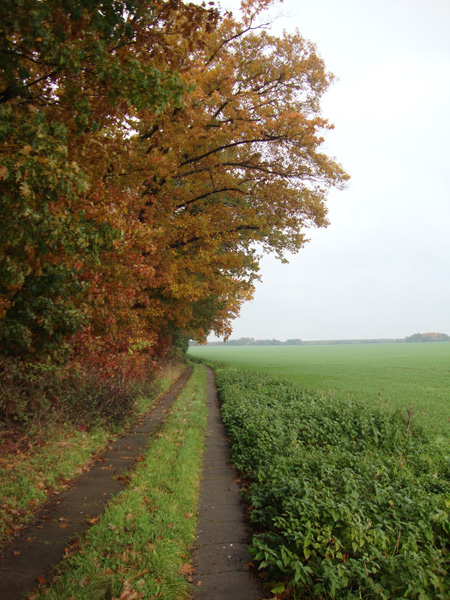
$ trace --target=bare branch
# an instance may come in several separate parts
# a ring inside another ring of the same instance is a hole
[[[189,200],[181,204],[175,206],[176,209],[184,208],[200,200],[202,200],[212,195],[229,192],[236,192],[246,196],[246,192],[236,187],[223,187],[223,188],[211,191]]]
[[[167,246],[171,249],[178,249],[199,241],[206,240],[209,236],[196,236],[184,241],[176,242]],[[228,228],[227,233],[236,233],[240,231],[260,231],[260,227],[251,225],[242,225],[235,228],[229,229]]]

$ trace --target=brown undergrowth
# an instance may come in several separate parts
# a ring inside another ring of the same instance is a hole
[[[104,381],[93,373],[87,373],[85,378],[74,380],[70,386],[55,370],[6,373],[3,367],[0,392],[0,544],[17,533],[32,520],[37,511],[45,502],[51,493],[57,493],[66,487],[106,445],[112,439],[118,435],[133,418],[148,411],[160,393],[164,392],[185,368],[182,362],[172,362],[151,371],[147,379],[139,382],[114,380]],[[13,412],[7,408],[12,406],[16,407]]]

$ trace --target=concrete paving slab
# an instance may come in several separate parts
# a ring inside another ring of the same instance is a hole
[[[234,507],[239,511],[244,512],[244,509],[241,502],[240,496],[230,492],[234,491],[229,487],[224,487],[224,493],[217,489],[217,485],[224,485],[220,479],[212,480],[210,483],[215,485],[201,486],[201,493],[207,495],[211,504],[209,505],[208,510],[213,507],[221,509],[227,506]],[[206,509],[202,509],[203,514]]]
[[[225,474],[233,474],[237,478],[239,478],[239,474],[236,468],[232,465],[226,463],[224,464],[217,461],[213,465],[207,464],[205,459],[203,462],[203,470],[202,477],[203,479],[212,478],[216,475],[221,476]]]
[[[196,567],[195,572],[200,577],[207,574],[229,572],[242,571],[246,572],[246,566],[251,561],[251,557],[248,552],[248,547],[247,543],[231,542],[216,544],[202,544],[196,552]]]
[[[226,526],[217,527],[218,521],[202,521],[198,530],[198,539],[201,535],[201,540],[204,545],[230,543],[239,543],[244,544],[248,543],[249,536],[247,528],[243,529],[241,520],[237,521],[226,521]]]
[[[200,514],[200,519],[207,521],[226,522],[226,521],[239,520],[238,513],[244,514],[241,505],[237,503],[232,504],[218,504],[201,506],[199,514]],[[243,516],[241,518],[243,521]]]
[[[217,449],[217,451],[220,451],[225,450],[228,454],[230,451],[230,445],[228,440],[224,439],[219,440],[215,440],[211,437],[205,442],[206,447],[211,448],[211,450]]]
[[[29,573],[35,576],[37,575],[35,566],[41,560],[43,555],[52,564],[60,560],[63,555],[66,544],[59,539],[57,540],[49,538],[44,542],[36,542],[36,540],[21,545],[21,549],[19,554],[6,556],[2,561],[0,572],[0,578],[5,571],[13,571],[19,573]]]
[[[228,490],[236,487],[238,484],[235,473],[232,473],[224,471],[223,473],[215,473],[209,476],[202,478],[201,485],[202,488],[206,488],[209,486],[213,486],[217,484],[223,486],[223,488]]]
[[[204,467],[206,468],[210,467],[215,469],[216,468],[220,468],[224,465],[227,465],[228,459],[229,458],[226,454],[222,456],[222,459],[220,459],[220,455],[216,455],[215,457],[209,457],[205,452]]]
[[[74,523],[66,520],[62,521],[49,521],[42,529],[34,528],[32,534],[25,540],[38,544],[44,544],[51,540],[58,538],[61,530],[64,530],[64,535],[69,544],[72,539],[77,535],[81,534],[84,529],[87,529],[90,525],[88,521],[82,522],[81,528],[79,522]],[[17,550],[21,550],[20,545]],[[2,566],[3,562],[0,565]]]
[[[18,598],[22,599],[24,589],[33,589],[38,587],[38,582],[36,576],[40,574],[22,573],[19,576],[16,571],[0,572],[0,596],[1,600],[10,600],[10,598]]]
[[[213,573],[215,574],[205,575],[194,579],[195,589],[194,594],[195,600],[217,600],[221,599],[228,600],[261,600],[262,596],[259,590],[255,589],[253,577],[248,573],[240,574],[238,578],[232,576],[228,573]]]
[[[217,469],[217,471],[211,470],[206,473],[205,472],[200,484],[206,483],[205,484],[212,482],[217,479],[221,479],[225,483],[227,482],[239,485],[239,479],[235,473],[230,473],[224,470]]]
[[[217,459],[221,461],[225,458],[227,462],[231,456],[231,453],[227,444],[222,445],[224,446],[212,445],[206,446],[208,453],[208,460],[212,461]]]
[[[244,518],[244,508],[241,502],[236,469],[229,464],[230,451],[224,427],[221,420],[216,389],[212,371],[207,368],[208,384],[207,388],[208,424],[207,430],[208,434],[205,448],[201,486],[199,517],[200,522],[197,540],[198,545],[193,554],[194,574],[194,600],[262,600],[265,596],[262,586],[258,580],[248,572],[247,566],[251,559],[248,550],[248,530]]]

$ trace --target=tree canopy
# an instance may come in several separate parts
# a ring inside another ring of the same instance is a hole
[[[330,187],[343,188],[348,177],[340,165],[322,151],[323,134],[333,126],[320,114],[320,99],[333,80],[313,45],[297,32],[276,36],[257,22],[268,1],[245,0],[240,16],[175,0],[23,0],[20,12],[7,0],[0,6],[0,244],[0,341],[2,354],[29,358],[47,354],[65,361],[77,356],[113,357],[115,366],[142,354],[160,352],[180,339],[203,339],[211,331],[225,335],[243,303],[251,297],[262,252],[273,252],[283,260],[286,252],[296,252],[307,242],[307,228],[327,226],[326,198]]]

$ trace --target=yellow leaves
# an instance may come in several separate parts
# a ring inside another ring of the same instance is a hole
[[[129,552],[123,551],[121,555],[120,554],[120,559],[122,563],[126,564],[129,562],[130,558],[130,557],[128,553]]]
[[[30,197],[33,195],[28,183],[26,181],[22,181],[20,184],[19,188],[22,195],[23,196],[26,198]]]
[[[193,578],[194,568],[190,563],[186,562],[185,564],[184,562],[180,568],[180,570],[183,576],[187,578],[189,582],[193,582]]]
[[[76,251],[68,251],[71,243],[44,256],[34,256],[32,242],[27,249],[26,267],[36,276],[49,264],[65,265],[87,287],[77,306],[89,319],[89,340],[106,354],[111,348],[132,360],[152,350],[140,340],[148,340],[152,348],[168,329],[192,336],[203,336],[213,329],[227,332],[242,303],[251,296],[259,259],[255,252],[255,242],[266,251],[296,251],[304,245],[304,227],[325,225],[325,203],[328,187],[344,184],[347,174],[332,160],[319,152],[323,131],[331,127],[319,114],[319,99],[331,80],[314,48],[298,34],[274,36],[262,29],[242,34],[248,24],[273,2],[269,0],[242,0],[243,20],[230,14],[218,23],[197,7],[182,3],[164,3],[159,23],[139,24],[134,44],[113,55],[125,68],[120,73],[126,83],[129,69],[145,67],[179,72],[186,88],[182,103],[175,102],[172,88],[164,90],[164,78],[153,88],[154,95],[166,93],[166,100],[144,102],[145,85],[118,90],[106,76],[98,82],[89,75],[102,69],[86,69],[81,81],[70,80],[89,106],[89,110],[62,104],[55,109],[56,96],[46,109],[40,105],[27,120],[43,117],[63,131],[53,145],[52,134],[17,139],[14,159],[17,189],[24,208],[21,216],[38,221],[39,213],[34,206],[51,199],[45,206],[52,217],[50,230],[62,239],[66,224],[78,218],[106,239],[93,264],[88,235],[80,235]],[[0,166],[0,180],[13,179],[7,167]],[[176,34],[166,35],[163,20],[167,18]],[[80,111],[93,127],[79,127]],[[70,44],[83,44],[74,28]],[[102,66],[108,73],[110,54],[106,54]],[[47,180],[45,191],[40,188],[43,177]],[[8,308],[0,306],[0,319]],[[200,18],[190,21],[186,15],[196,15]]]
[[[28,156],[33,150],[33,148],[29,145],[25,145],[20,151],[20,153],[26,156]]]

